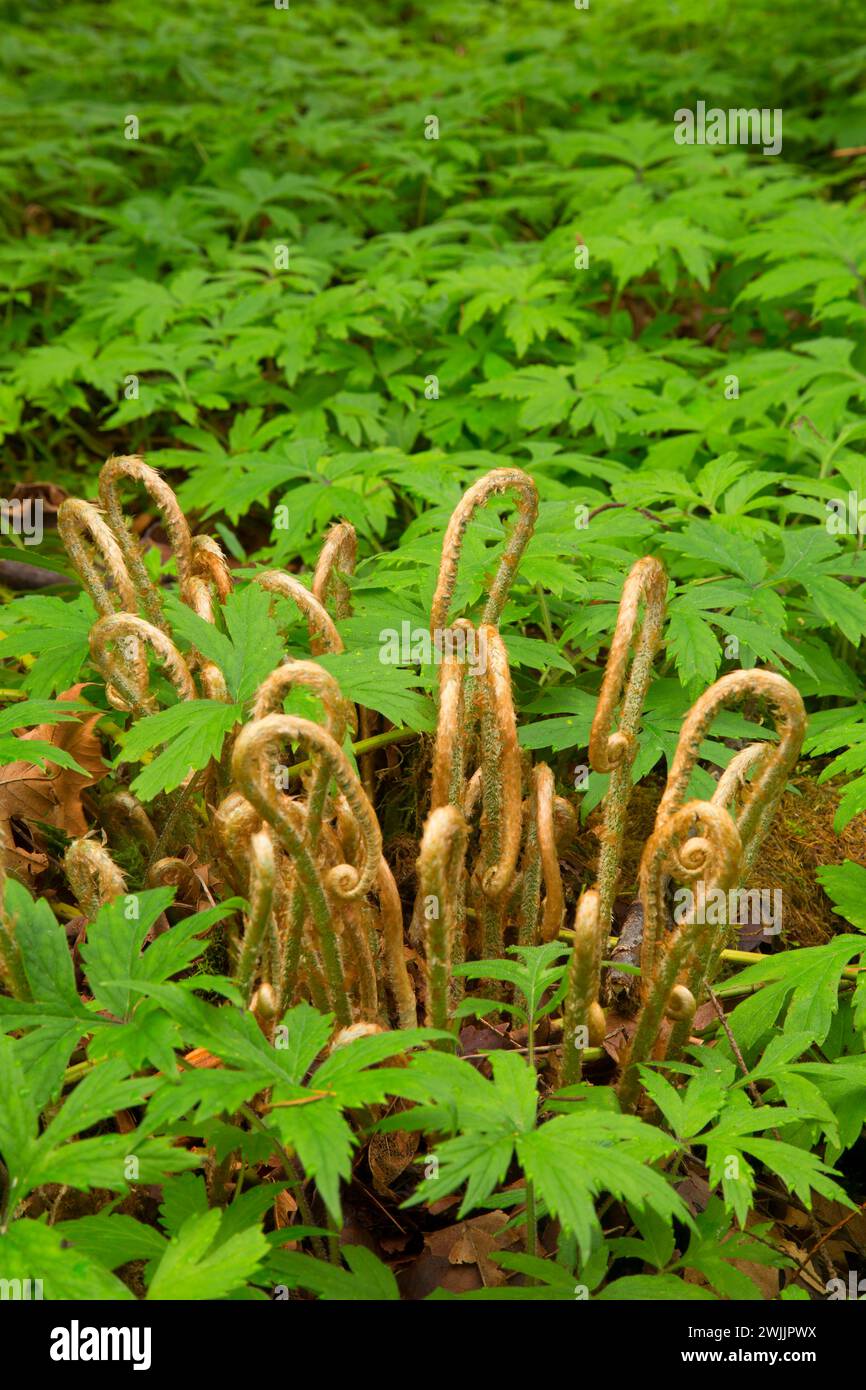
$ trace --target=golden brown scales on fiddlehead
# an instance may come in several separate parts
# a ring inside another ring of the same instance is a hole
[[[443,659],[440,666],[437,725],[431,772],[431,810],[450,802],[455,805],[462,804],[464,794],[466,749],[466,726],[465,690],[467,671],[467,644],[476,635],[472,624],[466,620],[459,620],[443,634]]]
[[[253,577],[253,581],[269,592],[286,599],[295,605],[307,621],[311,647],[315,655],[325,651],[338,653],[344,651],[344,645],[331,617],[320,602],[296,576],[283,571],[266,571]]]
[[[69,498],[62,503],[58,512],[58,531],[71,562],[101,618],[118,611],[137,613],[137,594],[128,573],[120,547],[98,508],[79,499]],[[130,638],[127,654],[124,658],[131,679],[142,689],[146,681],[146,662],[139,643]],[[117,708],[126,708],[124,703],[113,687],[107,686],[109,701]],[[96,564],[97,557],[101,565],[103,573]]]
[[[107,686],[110,682],[120,693],[130,710],[138,717],[155,712],[156,700],[149,692],[146,685],[140,685],[128,667],[112,653],[111,647],[118,643],[124,652],[123,642],[147,643],[158,658],[181,700],[194,699],[196,694],[195,686],[187,664],[169,637],[161,629],[134,615],[123,613],[114,613],[99,620],[91,630],[89,642],[92,658]]]
[[[111,530],[121,550],[128,573],[149,620],[155,626],[166,631],[162,600],[146,569],[141,548],[128,527],[120,501],[120,487],[125,480],[136,482],[147,491],[160,514],[177,564],[181,598],[188,602],[189,584],[192,573],[193,546],[188,524],[172,489],[157,472],[137,456],[110,457],[99,474],[99,496]]]
[[[582,1065],[581,1052],[588,1045],[596,1046],[603,1042],[605,1034],[605,1017],[599,1001],[601,951],[599,947],[599,936],[607,937],[600,916],[600,895],[595,889],[584,892],[578,903],[575,915],[573,946],[568,968],[568,985],[564,1012],[561,1078],[563,1086],[580,1082]]]
[[[119,789],[104,797],[99,805],[99,819],[111,843],[132,841],[152,853],[157,843],[157,833],[144,807],[137,797],[127,789]]]
[[[679,977],[693,961],[704,963],[713,957],[718,927],[694,921],[692,912],[667,933],[667,892],[670,881],[692,885],[703,883],[707,891],[717,888],[727,890],[739,877],[743,846],[736,825],[725,810],[710,802],[693,801],[676,808],[658,821],[644,851],[640,871],[640,887],[644,916],[644,932],[640,960],[642,1005],[618,1089],[623,1109],[633,1108],[639,1092],[639,1065],[651,1057],[666,1010],[671,1007],[674,989],[684,983]],[[685,1006],[680,1021],[692,1019]]]
[[[482,821],[480,886],[482,897],[482,948],[487,958],[498,958],[503,953],[504,913],[519,854],[522,828],[522,773],[507,654],[498,630],[489,623],[479,627],[479,644],[483,670],[477,697],[480,709]]]
[[[547,764],[541,763],[534,769],[533,778],[537,810],[536,829],[542,876],[545,892],[540,928],[540,938],[542,942],[549,942],[555,939],[562,926],[564,899],[556,833],[555,808],[556,799],[553,773]]]
[[[402,904],[396,882],[389,866],[383,855],[380,861],[377,885],[381,926],[389,984],[395,1002],[399,1028],[414,1028],[417,1023],[417,1005],[406,963],[404,949]]]
[[[112,859],[107,849],[94,839],[79,838],[69,844],[64,857],[64,868],[67,879],[75,897],[88,920],[93,921],[102,905],[127,892],[124,875]]]
[[[176,902],[194,903],[200,891],[200,885],[192,866],[182,859],[172,856],[166,856],[157,860],[148,867],[144,885],[149,888],[164,887],[173,887],[176,891]]]
[[[199,535],[192,538],[191,561],[192,579],[205,583],[213,590],[219,604],[224,604],[233,590],[232,574],[220,545],[210,537],[205,535]]]
[[[274,850],[270,835],[266,830],[258,830],[249,838],[250,868],[249,910],[235,974],[241,996],[249,1003],[255,986],[256,972],[263,941],[270,921],[276,881],[276,867]]]
[[[186,601],[195,613],[206,622],[213,624],[216,618],[216,609],[232,592],[232,578],[220,547],[208,537],[196,536],[192,543],[192,568],[186,591]],[[188,659],[191,669],[198,671],[203,693],[206,698],[229,703],[230,697],[225,677],[220,667],[213,661],[204,658],[194,650]]]
[[[61,503],[57,516],[58,531],[69,558],[100,616],[105,616],[119,610],[135,613],[137,609],[137,595],[126,568],[122,551],[99,509],[83,500],[69,498]],[[96,557],[101,563],[103,574],[97,566]]]
[[[339,620],[350,616],[351,608],[350,590],[343,576],[354,575],[357,553],[357,538],[355,529],[349,522],[338,522],[331,527],[326,537],[319,555],[313,576],[312,591],[314,596],[323,607],[327,608],[332,602],[334,616]]]
[[[533,479],[519,468],[494,469],[470,487],[458,504],[450,518],[443,543],[441,564],[431,610],[431,632],[444,630],[448,625],[448,616],[455,587],[463,538],[475,512],[492,498],[511,492],[515,495],[517,511],[516,521],[507,539],[505,551],[489,590],[482,620],[486,624],[497,625],[522,555],[533,533],[538,510],[537,490]]]
[[[794,686],[779,674],[759,669],[733,671],[722,677],[697,700],[685,719],[658,813],[660,819],[682,803],[703,742],[718,711],[751,700],[764,701],[770,709],[779,740],[763,758],[754,757],[755,774],[744,790],[744,801],[737,823],[744,849],[744,868],[752,864],[769,827],[787,781],[797,761],[806,727],[806,714],[802,699]],[[741,760],[738,771],[745,770]]]
[[[449,997],[452,965],[455,955],[455,936],[459,928],[455,908],[455,890],[462,877],[467,835],[466,823],[457,807],[446,805],[433,810],[425,823],[418,863],[418,872],[425,909],[425,948],[427,983],[427,1021],[430,1026],[446,1029],[450,1026]]]
[[[652,557],[643,557],[633,565],[625,581],[589,741],[589,759],[594,772],[612,774],[604,805],[604,818],[597,876],[601,919],[608,932],[620,868],[627,810],[631,787],[631,767],[637,751],[637,731],[664,625],[667,578],[663,565]],[[645,609],[643,619],[626,684],[626,669],[634,640],[641,603]],[[621,701],[619,724],[614,733],[610,730]]]

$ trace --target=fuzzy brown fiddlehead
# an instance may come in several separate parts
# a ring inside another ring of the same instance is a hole
[[[158,859],[148,867],[144,883],[148,888],[165,887],[173,887],[176,891],[176,901],[187,903],[194,903],[200,891],[201,886],[191,865],[184,860],[173,856],[166,856]]]
[[[357,537],[355,529],[350,522],[337,522],[330,528],[321,549],[314,572],[312,588],[313,595],[324,608],[332,604],[334,616],[339,620],[349,617],[351,612],[351,594],[344,577],[354,575],[357,553]]]
[[[64,868],[67,879],[75,897],[88,920],[92,921],[104,904],[127,892],[124,875],[112,859],[107,849],[96,840],[81,838],[71,841],[64,856]]]
[[[444,656],[440,666],[437,727],[432,763],[431,782],[431,810],[448,803],[460,806],[464,796],[466,752],[465,748],[466,730],[465,690],[467,673],[466,648],[469,636],[474,630],[471,623],[466,620],[459,620],[444,634],[443,649]]]
[[[135,795],[126,789],[120,789],[103,798],[99,807],[99,818],[111,843],[132,841],[149,852],[153,851],[157,843],[157,833],[144,807]]]
[[[124,661],[113,655],[111,648],[116,644],[121,646],[121,652],[128,651],[122,644],[129,642],[149,645],[162,664],[181,701],[196,697],[195,686],[187,664],[171,640],[161,629],[134,615],[123,613],[115,613],[100,619],[91,630],[89,642],[92,658],[107,684],[111,684],[117,689],[129,708],[138,717],[155,711],[156,703],[145,685],[140,684]]]
[[[779,674],[758,669],[734,671],[720,678],[694,705],[685,719],[658,813],[659,820],[682,804],[702,744],[718,711],[751,699],[766,702],[771,712],[779,740],[763,758],[754,757],[755,774],[744,790],[744,802],[737,823],[744,849],[744,868],[748,868],[754,861],[799,754],[806,727],[806,714],[802,699],[794,686]]]
[[[418,863],[418,872],[425,909],[425,946],[427,981],[427,1021],[430,1026],[445,1029],[449,1027],[449,992],[458,926],[454,909],[454,889],[462,877],[467,835],[466,823],[457,807],[446,805],[433,810],[425,823]]]
[[[191,567],[192,577],[204,582],[213,590],[219,604],[224,604],[233,590],[233,581],[231,572],[221,547],[209,536],[200,535],[193,538],[191,545]]]
[[[530,780],[529,794],[525,803],[523,850],[520,874],[520,899],[518,909],[518,944],[522,946],[536,945],[540,913],[542,869],[538,832],[539,810],[538,804],[539,796],[538,781],[534,770]]]
[[[208,537],[198,536],[192,540],[192,561],[191,574],[183,596],[186,603],[201,618],[212,625],[215,621],[217,607],[224,602],[232,590],[231,575],[220,547]],[[196,651],[190,657],[191,668],[199,672],[202,691],[206,698],[230,703],[230,696],[224,674],[216,663],[203,657]]]
[[[125,480],[136,482],[146,490],[160,513],[176,560],[181,597],[186,601],[192,570],[192,541],[188,525],[173,491],[157,472],[136,455],[111,457],[102,468],[99,478],[99,496],[111,530],[120,548],[133,585],[150,622],[163,631],[167,631],[161,598],[147,571],[140,546],[127,525],[120,502],[120,487]]]
[[[542,874],[545,892],[540,930],[541,941],[548,942],[554,940],[561,928],[564,909],[564,901],[556,832],[555,807],[555,784],[552,770],[542,762],[533,770],[533,782],[537,805],[537,835]]]
[[[692,886],[702,882],[707,891],[717,888],[727,890],[737,879],[742,861],[742,843],[736,825],[725,810],[710,802],[692,801],[656,821],[656,827],[645,848],[639,873],[644,919],[644,932],[641,951],[641,979],[642,1005],[618,1090],[624,1110],[633,1107],[639,1088],[638,1065],[650,1059],[664,1016],[681,975],[693,961],[708,962],[713,956],[718,928],[695,920],[695,913],[689,911],[669,934],[667,930],[667,892],[671,880]]]
[[[503,950],[504,917],[508,891],[514,876],[520,847],[522,823],[522,769],[513,704],[510,674],[505,647],[497,629],[488,623],[478,629],[483,668],[479,693],[481,737],[482,835],[481,851],[482,937],[486,958],[499,958]]]
[[[317,655],[323,652],[343,652],[344,645],[331,617],[321,603],[297,577],[284,571],[272,570],[254,576],[254,581],[267,591],[286,599],[295,605],[307,621],[311,650]]]
[[[575,914],[573,946],[568,968],[568,981],[563,1024],[563,1044],[561,1076],[563,1086],[580,1082],[582,1065],[581,1052],[588,1045],[596,1045],[603,1040],[605,1028],[604,1014],[599,1003],[601,951],[598,938],[606,935],[600,917],[600,894],[595,890],[588,890],[580,897]]]
[[[263,829],[253,833],[249,840],[249,910],[235,974],[241,996],[249,1003],[254,990],[258,961],[271,916],[276,880],[276,867],[274,849],[270,834]]]
[[[69,498],[62,502],[57,515],[58,531],[69,558],[100,616],[105,616],[119,610],[135,613],[137,609],[137,596],[126,567],[121,549],[100,510],[91,504],[75,498]],[[96,562],[97,556],[101,566],[101,572]]]
[[[62,503],[58,512],[58,531],[71,562],[101,618],[118,611],[137,613],[137,595],[125,565],[122,551],[99,509],[79,499],[69,498]],[[124,659],[131,680],[142,688],[146,682],[146,663],[140,644],[130,639]],[[117,708],[125,708],[124,703],[113,687],[107,687],[109,701]],[[96,562],[98,557],[102,573]]]
[[[674,986],[668,999],[664,1016],[673,1025],[667,1037],[663,1032],[659,1033],[653,1052],[653,1060],[660,1061],[665,1060],[669,1055],[672,1060],[678,1056],[691,1031],[697,1008],[697,1004],[694,994],[686,985],[680,984]]]
[[[589,759],[594,772],[611,774],[605,801],[598,870],[601,919],[608,932],[620,868],[627,810],[631,787],[631,769],[637,750],[637,731],[664,625],[667,578],[663,565],[652,557],[643,557],[633,565],[625,581],[589,741]],[[626,682],[629,654],[634,642],[641,603],[644,608],[643,620]],[[621,707],[618,728],[610,732],[620,701]]]
[[[491,471],[469,488],[458,504],[449,521],[443,544],[441,565],[431,610],[431,633],[447,628],[449,611],[454,592],[464,535],[475,512],[493,497],[511,492],[515,495],[517,508],[516,523],[510,533],[497,572],[489,589],[482,622],[497,625],[523,553],[533,533],[538,509],[537,490],[533,479],[519,468],[502,468]]]
[[[388,980],[397,1011],[398,1026],[403,1029],[415,1027],[417,1023],[417,1005],[406,963],[404,950],[402,905],[397,885],[389,865],[383,856],[380,861],[377,883],[380,925],[383,941]]]

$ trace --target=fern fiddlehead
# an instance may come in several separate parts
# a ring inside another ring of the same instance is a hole
[[[637,732],[664,624],[667,577],[663,566],[650,556],[635,562],[625,581],[589,741],[589,759],[594,772],[611,774],[605,804],[597,878],[600,901],[599,912],[608,932],[619,874],[626,818],[631,786],[631,768],[637,749]],[[635,636],[641,602],[644,606],[644,616],[626,683],[628,660]],[[611,732],[617,707],[622,703],[617,730]]]

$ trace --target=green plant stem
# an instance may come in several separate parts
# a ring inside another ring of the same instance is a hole
[[[359,755],[377,748],[419,737],[421,732],[407,727],[401,727],[352,743],[350,746],[354,754]],[[309,759],[300,763],[293,765],[286,770],[289,777],[299,776],[312,770],[313,764]]]

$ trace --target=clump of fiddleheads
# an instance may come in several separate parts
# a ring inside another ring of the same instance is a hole
[[[381,834],[373,809],[342,749],[325,730],[308,720],[271,713],[247,725],[238,736],[232,758],[232,775],[240,792],[269,824],[292,861],[294,872],[308,912],[316,951],[320,955],[332,1007],[340,1023],[351,1019],[338,938],[347,921],[340,916],[340,906],[360,901],[378,880],[382,855]],[[314,761],[326,766],[346,800],[357,825],[362,861],[360,867],[346,862],[336,863],[321,872],[306,826],[276,785],[272,770],[279,762],[279,750],[287,743],[301,743]]]
[[[589,741],[589,759],[594,772],[611,774],[605,804],[597,877],[600,899],[599,912],[606,931],[609,927],[620,866],[631,780],[631,769],[637,750],[637,731],[664,625],[667,578],[662,564],[649,556],[635,562],[626,579]],[[645,611],[626,683],[626,670],[635,635],[641,603]],[[615,712],[621,701],[618,727],[611,733]]]

